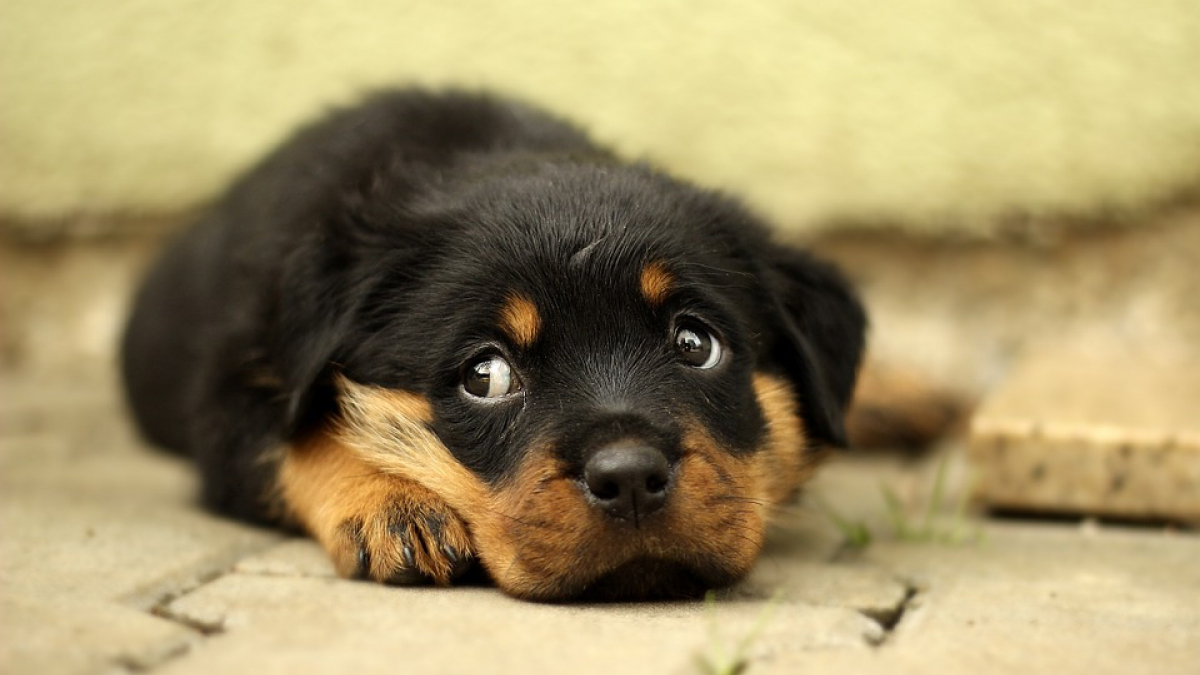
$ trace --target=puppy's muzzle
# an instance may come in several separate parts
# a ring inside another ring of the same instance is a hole
[[[627,441],[601,447],[588,458],[583,471],[583,488],[588,502],[614,519],[640,527],[642,520],[658,511],[667,503],[672,483],[672,467],[663,452],[648,445]]]

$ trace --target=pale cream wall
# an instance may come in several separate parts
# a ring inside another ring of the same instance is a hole
[[[295,123],[373,87],[400,82],[485,86],[515,93],[567,113],[630,155],[649,157],[695,180],[743,193],[756,206],[792,228],[827,217],[902,219],[922,229],[983,228],[1011,210],[1070,211],[1139,206],[1195,183],[1200,163],[1200,6],[1195,0],[1023,0],[1010,2],[827,0],[591,0],[586,2],[535,0],[312,0],[6,0],[0,4],[0,218],[37,220],[75,214],[173,213],[203,200]]]

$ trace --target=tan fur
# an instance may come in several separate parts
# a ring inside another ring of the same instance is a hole
[[[674,282],[674,277],[661,262],[653,262],[646,265],[643,269],[640,276],[640,286],[642,295],[651,306],[657,306],[662,304],[671,292]]]
[[[433,435],[423,428],[430,415],[428,403],[416,395],[364,387],[376,396],[350,394],[341,398],[351,412],[341,427],[319,431],[291,444],[280,468],[279,490],[289,517],[303,526],[327,549],[339,574],[349,577],[364,573],[377,581],[391,581],[407,567],[398,530],[408,528],[416,571],[440,583],[448,583],[455,564],[442,547],[447,544],[462,557],[473,554],[466,526],[452,506],[439,496],[447,486],[434,479],[440,474],[427,468],[437,463],[437,449],[421,445]],[[398,450],[423,459],[406,468],[387,461]],[[369,569],[359,570],[359,548],[365,548],[369,556]],[[438,527],[430,528],[430,518],[436,519]],[[467,471],[451,459],[460,472]],[[357,391],[343,385],[343,391]],[[367,436],[359,432],[372,429]]]
[[[520,347],[529,347],[536,341],[541,325],[541,318],[537,308],[529,298],[516,292],[509,295],[500,312],[499,321],[501,329]]]
[[[331,434],[321,432],[293,445],[281,467],[281,489],[290,517],[305,527],[328,552],[339,574],[350,577],[361,574],[378,581],[393,581],[405,574],[418,573],[440,584],[449,583],[457,558],[448,557],[443,547],[450,546],[460,558],[471,555],[470,541],[465,525],[441,499],[416,482],[382,473],[337,441]],[[411,545],[411,563],[405,559],[404,540],[397,534],[406,527]],[[366,550],[368,567],[360,570],[360,550]],[[430,527],[430,518],[436,518],[436,527]]]
[[[785,379],[760,373],[755,375],[754,382],[756,397],[767,421],[768,438],[753,460],[754,483],[762,490],[761,498],[777,506],[789,500],[801,485],[811,477],[826,452],[822,447],[810,448],[800,415],[799,404],[790,384]]]
[[[335,433],[340,443],[351,449],[361,460],[383,472],[416,481],[446,499],[457,510],[468,509],[483,501],[488,490],[481,480],[458,462],[428,426],[432,419],[432,411],[427,400],[417,394],[358,384],[339,376],[337,386],[343,415]]]

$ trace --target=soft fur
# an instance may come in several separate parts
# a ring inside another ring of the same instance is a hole
[[[833,267],[770,240],[764,224],[728,197],[689,185],[642,164],[623,162],[570,125],[527,106],[484,95],[405,90],[377,95],[299,132],[235,184],[206,217],[182,234],[150,273],[136,303],[123,346],[125,380],[134,415],[149,440],[194,456],[203,475],[204,500],[212,509],[247,520],[304,527],[323,544],[342,574],[398,583],[451,582],[476,559],[509,594],[531,598],[676,596],[732,582],[748,571],[760,549],[769,512],[805,480],[825,446],[844,444],[843,418],[862,352],[865,316],[851,289]],[[601,448],[631,443],[651,449],[669,464],[669,491],[661,510],[633,521],[606,513],[584,485],[584,468]],[[505,357],[524,388],[502,400],[473,398],[462,384],[472,363],[492,353]],[[681,361],[675,342],[680,326],[699,326],[725,347],[719,365],[703,371]]]

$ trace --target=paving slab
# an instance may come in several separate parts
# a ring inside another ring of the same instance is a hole
[[[0,586],[4,608],[0,609],[0,670],[6,673],[87,673],[103,667],[143,667],[180,652],[197,637],[194,629],[151,613],[159,603],[215,577],[240,558],[279,539],[279,535],[212,517],[194,504],[195,481],[184,461],[148,450],[133,435],[114,394],[102,379],[80,386],[80,382],[6,381],[0,421]]]
[[[390,673],[401,667],[408,672],[473,673],[563,672],[584,673],[690,673],[696,654],[709,643],[712,619],[702,603],[611,605],[594,606],[535,604],[508,599],[489,588],[427,589],[396,589],[334,579],[294,578],[232,574],[170,604],[169,611],[188,620],[221,627],[224,633],[197,647],[187,658],[171,661],[163,673],[211,673],[240,668],[260,673],[293,672],[302,667],[314,672]],[[722,602],[713,613],[719,630],[731,641],[751,631],[765,610],[769,618],[755,645],[756,654],[792,649],[868,649],[867,638],[880,630],[877,623],[850,608],[821,607],[785,600],[766,607],[762,602]]]
[[[979,477],[977,498],[990,506],[1006,509],[1200,522],[1200,358],[1159,358],[1145,345],[1110,343],[1102,349],[1080,350],[1058,344],[1032,348],[1010,376],[984,403],[973,421],[969,451]]]
[[[984,542],[969,546],[916,545],[892,542],[873,545],[861,555],[909,579],[916,591],[888,642],[869,654],[785,654],[754,672],[767,673],[803,672],[816,661],[838,673],[926,673],[930,672],[1112,674],[1143,673],[1195,673],[1200,659],[1200,567],[1194,563],[1200,553],[1200,542],[1192,534],[1166,533],[1151,535],[1143,530],[1082,527],[1069,534],[1060,526],[1005,524],[988,527]]]

